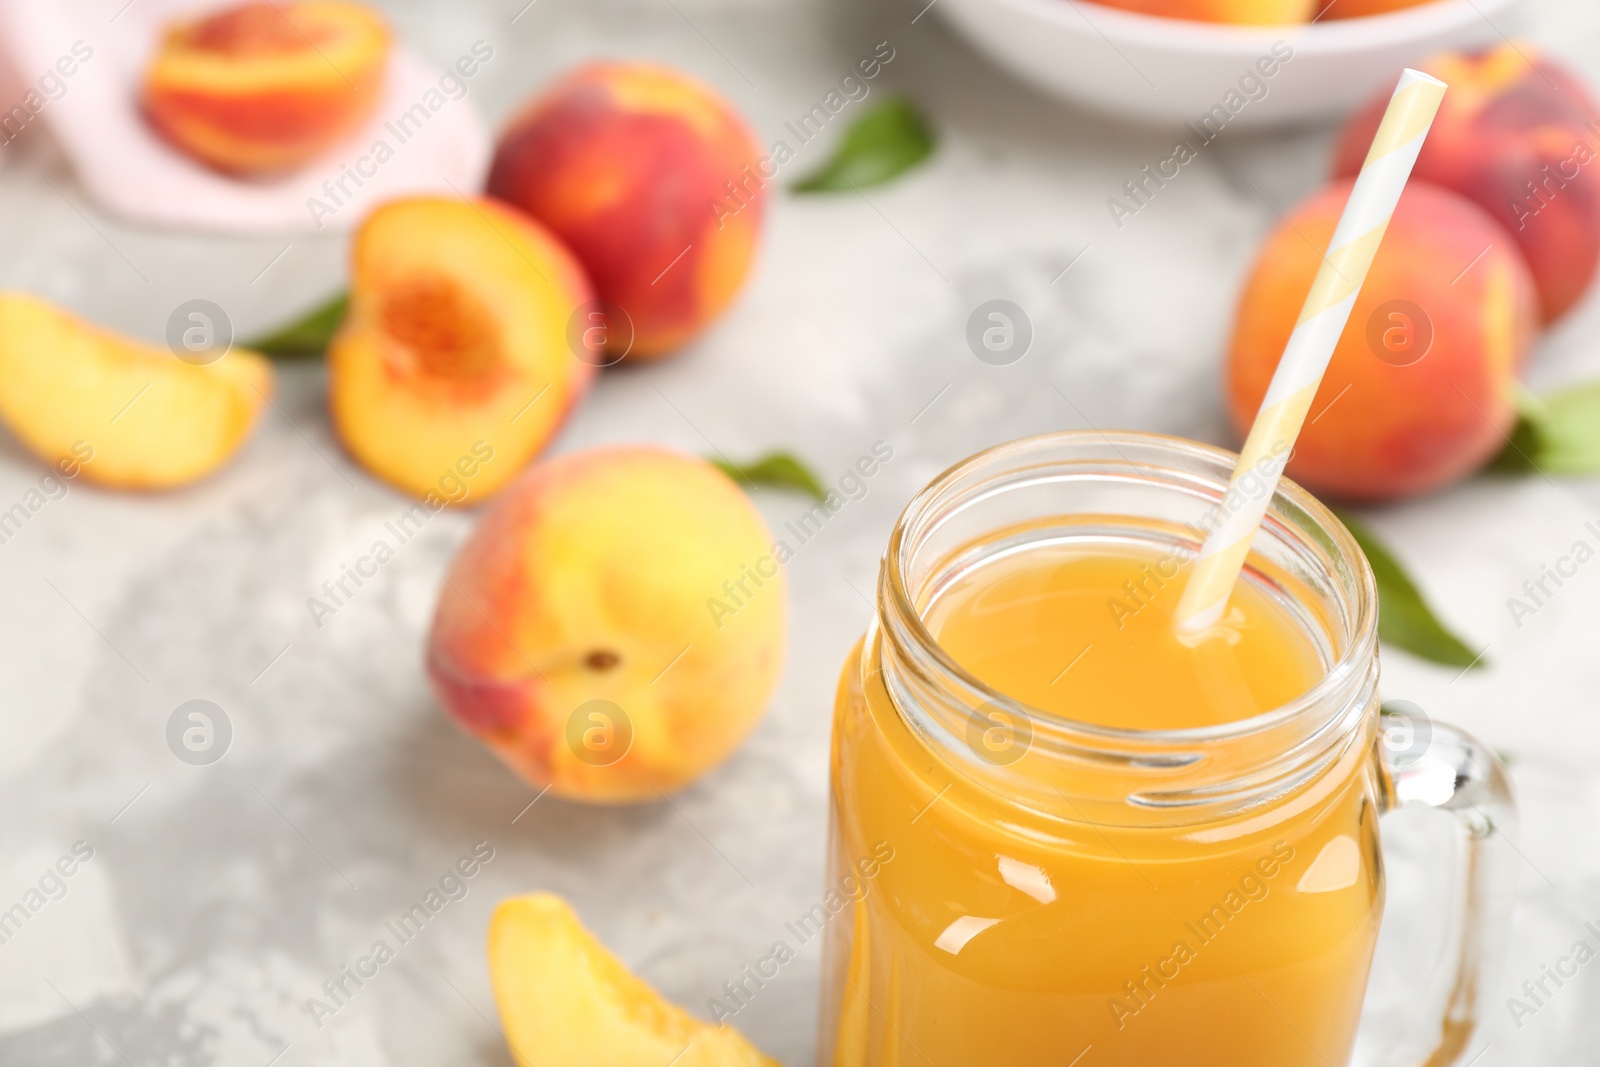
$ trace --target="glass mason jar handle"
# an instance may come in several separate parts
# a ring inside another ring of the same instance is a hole
[[[1514,842],[1517,832],[1517,807],[1506,768],[1495,752],[1462,730],[1402,713],[1382,717],[1376,749],[1383,786],[1384,813],[1414,801],[1454,814],[1464,830],[1466,842],[1460,898],[1460,929],[1454,934],[1457,956],[1442,1019],[1426,1024],[1434,1028],[1418,1036],[1414,1013],[1404,1012],[1409,1041],[1363,1040],[1372,1067],[1444,1067],[1462,1062],[1507,947],[1516,889]],[[1418,1040],[1428,1052],[1418,1056]]]

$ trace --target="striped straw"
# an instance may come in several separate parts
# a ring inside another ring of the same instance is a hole
[[[1390,219],[1447,88],[1444,82],[1408,67],[1401,76],[1304,305],[1243,448],[1218,512],[1217,524],[1205,542],[1179,603],[1177,617],[1181,632],[1203,632],[1220,620],[1281,475]]]

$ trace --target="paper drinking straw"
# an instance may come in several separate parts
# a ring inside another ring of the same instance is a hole
[[[1217,524],[1205,541],[1176,612],[1180,631],[1203,632],[1220,619],[1286,463],[1369,268],[1447,88],[1445,83],[1408,67],[1402,75],[1348,199],[1329,246],[1240,455],[1217,514]]]

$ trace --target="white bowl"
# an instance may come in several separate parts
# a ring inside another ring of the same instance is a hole
[[[1196,123],[1216,106],[1224,107],[1228,127],[1265,127],[1343,114],[1395,80],[1401,68],[1442,49],[1480,46],[1501,40],[1507,13],[1521,0],[1442,0],[1379,16],[1274,27],[1243,27],[1169,19],[1127,12],[1083,0],[937,0],[936,8],[950,24],[1002,67],[1049,94],[1105,112],[1154,124]],[[1293,50],[1290,60],[1274,63],[1273,45]],[[1254,100],[1240,86],[1249,74],[1261,84],[1246,82]],[[1210,128],[1223,124],[1217,115]]]

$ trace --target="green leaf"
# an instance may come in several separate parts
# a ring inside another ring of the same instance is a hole
[[[268,355],[282,357],[320,356],[324,353],[333,335],[344,319],[348,301],[347,295],[341,293],[297,319],[263,337],[242,346]]]
[[[1488,465],[1488,469],[1504,474],[1517,475],[1526,475],[1536,472],[1534,457],[1539,449],[1536,430],[1533,423],[1524,415],[1513,429],[1506,445]]]
[[[1525,393],[1517,399],[1520,417],[1510,442],[1493,463],[1494,469],[1514,473],[1528,473],[1535,469],[1557,475],[1600,475],[1600,382],[1569,388],[1540,398]]]
[[[1338,516],[1348,529],[1366,556],[1375,575],[1379,602],[1379,636],[1381,640],[1431,662],[1463,668],[1485,667],[1487,663],[1438,619],[1400,563],[1366,526],[1348,513],[1338,512]]]
[[[909,99],[897,96],[872,107],[848,128],[830,160],[817,171],[799,181],[791,188],[800,193],[841,191],[883,184],[923,162],[932,154],[936,141],[933,131],[920,111]]]
[[[720,459],[713,459],[708,462],[735,480],[751,486],[767,486],[793,489],[804,493],[819,501],[824,500],[827,494],[817,477],[797,458],[786,452],[772,452],[749,464],[736,464]]]

